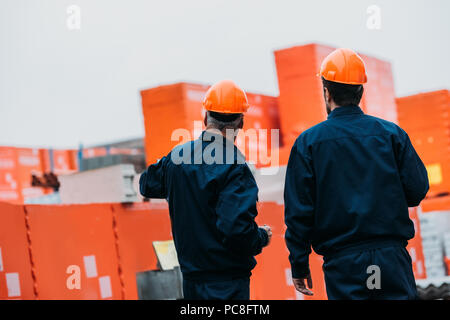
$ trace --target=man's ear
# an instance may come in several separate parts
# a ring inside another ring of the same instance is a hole
[[[324,95],[326,102],[330,103],[331,102],[331,98],[328,88],[324,87]]]
[[[207,128],[207,124],[208,120],[207,122],[208,112],[205,112],[204,121],[205,128],[206,126]]]
[[[238,126],[239,129],[242,129],[244,124],[244,115],[242,115]]]

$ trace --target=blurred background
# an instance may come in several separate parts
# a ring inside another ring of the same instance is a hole
[[[296,293],[292,283],[284,240],[283,205],[282,195],[286,162],[294,140],[301,132],[326,118],[320,80],[315,76],[323,58],[336,47],[349,47],[360,53],[366,64],[369,79],[361,105],[365,112],[396,123],[406,130],[427,168],[431,186],[429,194],[420,207],[409,210],[416,227],[416,236],[408,245],[422,298],[449,298],[450,238],[450,37],[450,2],[445,0],[413,1],[320,0],[316,1],[208,1],[32,0],[1,0],[0,17],[0,299],[142,299],[136,273],[159,272],[154,281],[177,281],[177,276],[164,273],[174,269],[175,262],[164,268],[172,237],[166,202],[140,198],[134,187],[140,171],[169,152],[177,142],[170,139],[174,129],[185,128],[195,137],[201,132],[203,112],[201,102],[210,84],[223,79],[232,79],[246,91],[251,105],[244,128],[269,129],[268,135],[246,146],[244,137],[238,138],[238,146],[249,156],[252,151],[269,153],[272,157],[270,163],[259,157],[250,161],[260,189],[259,222],[274,225],[274,238],[271,246],[259,257],[252,281],[252,299],[311,299]],[[321,257],[314,255],[311,262],[317,293],[313,299],[326,299],[321,270]],[[70,266],[79,271],[80,288],[69,285]],[[178,292],[152,298],[179,298]],[[155,243],[169,241],[159,253]]]
[[[229,77],[246,90],[275,96],[279,94],[273,51],[298,44],[317,43],[350,48],[391,62],[396,94],[400,96],[449,87],[450,47],[448,39],[450,3],[446,0],[386,1],[347,0],[343,1],[220,1],[156,1],[136,0],[126,4],[119,0],[72,1],[60,0],[2,0],[0,15],[0,71],[0,144],[65,148],[76,148],[80,142],[87,144],[99,144],[122,139],[140,137],[144,135],[139,89],[181,81],[209,84]],[[380,8],[380,29],[369,29],[367,25],[375,12],[366,12],[372,4]],[[80,29],[76,29],[76,13],[66,13],[72,4],[80,9]]]

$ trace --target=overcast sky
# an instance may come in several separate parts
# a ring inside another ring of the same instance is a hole
[[[211,83],[226,78],[231,78],[248,91],[278,95],[278,90],[273,51],[297,44],[316,42],[337,47],[349,47],[366,54],[389,60],[392,64],[397,96],[450,87],[450,0],[404,0],[373,1],[359,0],[270,1],[168,0],[0,0],[0,145],[9,145],[62,148],[75,147],[81,142],[87,145],[143,136],[144,132],[139,93],[140,89],[180,81]],[[366,25],[369,15],[366,8],[376,4],[381,10],[381,30],[369,30]],[[70,30],[67,26],[69,15],[66,8],[76,4],[81,10],[81,30]]]

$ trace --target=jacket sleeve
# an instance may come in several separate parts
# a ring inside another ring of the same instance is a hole
[[[402,129],[403,136],[398,145],[398,164],[400,176],[407,202],[409,207],[413,207],[418,206],[425,197],[429,189],[428,175],[425,166],[416,152],[407,134]]]
[[[315,180],[311,158],[305,150],[302,140],[297,140],[292,149],[288,162],[285,183],[284,199],[285,203],[285,223],[287,227],[285,238],[286,244],[290,253],[289,257],[293,278],[304,278],[310,273],[309,266],[309,256],[311,252],[311,240],[314,223]]]
[[[226,178],[223,186],[219,191],[216,209],[217,218],[216,225],[219,231],[222,233],[224,245],[237,254],[241,255],[252,256],[259,254],[268,241],[268,236],[266,231],[258,227],[254,219],[257,215],[257,207],[256,209],[258,189],[252,173],[246,164],[233,165],[233,166]]]
[[[155,164],[150,165],[141,175],[139,181],[139,186],[141,195],[148,198],[160,198],[162,199],[167,198],[167,193],[165,183],[165,172],[167,164],[168,159],[170,159],[170,153],[168,156],[164,157],[159,161]]]

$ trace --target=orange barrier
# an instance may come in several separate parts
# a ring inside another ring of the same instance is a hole
[[[168,240],[172,238],[167,203],[137,203],[129,205],[115,204],[67,205],[17,205],[0,203],[0,299],[137,299],[136,272],[157,269],[157,262],[151,242],[158,240]],[[251,279],[251,299],[327,299],[321,257],[314,253],[310,257],[310,265],[314,287],[314,297],[308,297],[297,293],[293,285],[288,258],[288,252],[284,239],[285,231],[283,205],[268,202],[258,204],[259,213],[257,223],[272,225],[273,235],[271,244],[256,257],[258,262]],[[413,258],[416,278],[423,278],[418,267],[418,262],[423,260],[416,209],[409,211],[417,229],[416,238],[410,242],[408,248]],[[77,273],[79,277],[79,289],[74,284]]]
[[[29,219],[32,249],[31,250],[36,271],[37,289],[37,295],[39,299],[121,299],[121,289],[118,272],[118,261],[113,230],[113,222],[110,204],[92,204],[90,205],[46,205],[26,205],[25,209]],[[81,283],[80,289],[72,288],[68,284],[69,277],[76,273],[71,268],[78,269]]]
[[[262,253],[256,257],[258,263],[253,272],[251,283],[251,291],[252,299],[265,299],[288,300],[296,299],[315,300],[327,299],[322,268],[322,258],[313,252],[310,257],[310,267],[313,280],[314,294],[312,297],[304,296],[296,291],[293,285],[288,257],[289,253],[285,243],[284,236],[286,227],[284,223],[284,205],[280,205],[275,203],[267,202],[258,204],[258,213],[257,220],[258,224],[267,224],[272,227],[273,235],[271,243],[268,247],[264,248]]]
[[[34,283],[32,278],[31,265],[29,256],[26,225],[25,220],[24,210],[23,206],[4,203],[0,203],[0,299],[35,299],[34,288]]]
[[[136,203],[131,205],[113,204],[112,207],[113,212],[116,216],[119,252],[123,273],[125,299],[137,299],[136,272],[140,272],[148,270],[153,270],[157,269],[157,259],[152,245],[153,241],[172,240],[171,227],[168,212],[168,208],[166,203],[157,204],[147,203]]]

